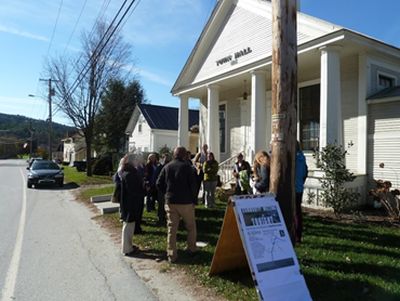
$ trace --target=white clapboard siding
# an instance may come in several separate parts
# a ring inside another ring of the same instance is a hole
[[[137,122],[133,132],[129,140],[130,145],[134,145],[136,149],[136,150],[145,151],[150,151],[151,143],[151,129],[141,113],[140,112],[139,122]],[[139,124],[141,124],[141,132],[139,132]]]
[[[221,27],[212,29],[216,35],[212,44],[206,53],[208,54],[204,59],[192,83],[196,83],[259,60],[271,56],[272,52],[272,16],[270,3],[251,0],[239,0],[236,5],[233,4]],[[298,44],[300,44],[326,34],[339,28],[334,25],[312,17],[302,14],[298,14]],[[250,48],[251,52],[235,59],[234,53]],[[217,61],[232,56],[231,60],[222,64],[217,65]]]
[[[395,102],[376,104],[369,105],[368,124],[368,171],[370,183],[375,179],[390,180],[394,187],[400,188],[400,98],[399,101]],[[384,168],[379,167],[379,163],[384,163]]]
[[[348,144],[352,142],[353,146],[348,149],[348,154],[346,157],[346,167],[355,174],[357,170],[358,147],[357,142],[358,144],[358,58],[354,56],[350,57],[342,58],[341,67],[341,79],[342,101],[343,135],[344,148],[347,148]]]

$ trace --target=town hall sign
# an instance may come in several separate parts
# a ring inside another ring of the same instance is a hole
[[[247,47],[242,50],[238,51],[231,55],[226,56],[216,61],[217,66],[219,66],[232,61],[233,59],[236,60],[241,57],[250,54],[252,51],[253,50],[249,47]]]

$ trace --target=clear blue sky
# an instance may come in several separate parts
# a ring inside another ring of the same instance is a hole
[[[43,64],[47,56],[77,51],[80,47],[79,39],[82,30],[91,28],[102,5],[109,3],[105,15],[111,20],[124,0],[29,0],[2,0],[0,6],[0,113],[18,114],[40,119],[46,119],[48,115],[46,99],[47,91],[46,85],[38,81],[43,71]],[[137,77],[141,82],[145,90],[146,96],[150,103],[171,106],[178,106],[178,100],[171,96],[170,90],[215,5],[216,0],[138,0],[138,6],[124,26],[123,35],[126,41],[132,44]],[[308,14],[368,35],[400,48],[400,19],[398,15],[400,8],[400,1],[396,0],[339,0],[333,1],[301,0],[301,11]],[[55,114],[54,120],[63,123],[69,123],[59,112]],[[76,29],[69,44],[68,42],[76,24]],[[30,98],[27,94],[36,94],[37,98]],[[77,21],[81,12],[81,19]],[[55,26],[58,14],[57,26]]]

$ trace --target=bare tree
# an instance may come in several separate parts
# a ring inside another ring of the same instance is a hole
[[[130,63],[131,51],[130,45],[124,42],[121,35],[117,30],[114,34],[110,36],[111,31],[105,22],[98,22],[92,32],[84,32],[81,39],[82,51],[78,57],[68,59],[62,56],[53,59],[48,63],[47,68],[48,75],[53,79],[56,79],[55,86],[55,104],[62,112],[66,114],[83,136],[86,143],[87,173],[88,177],[92,175],[91,161],[95,122],[95,117],[98,112],[101,105],[101,97],[106,87],[108,81],[114,78],[118,78],[125,77],[123,73],[128,72],[126,66]]]

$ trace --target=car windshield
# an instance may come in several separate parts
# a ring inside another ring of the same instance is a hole
[[[49,161],[35,161],[33,164],[31,169],[34,170],[58,170],[59,168],[59,167],[56,163]]]

